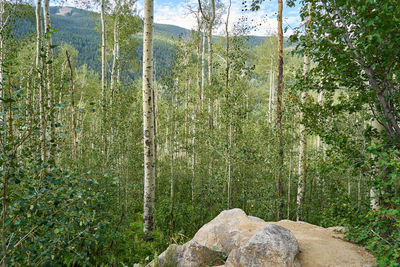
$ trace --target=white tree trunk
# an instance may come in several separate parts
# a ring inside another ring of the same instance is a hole
[[[102,128],[103,151],[103,154],[107,157],[108,138],[106,133],[107,111],[107,107],[106,84],[106,48],[106,34],[105,11],[105,0],[101,0],[100,3],[101,26],[102,35],[101,58],[102,58],[101,67],[101,85],[102,89],[101,93],[102,99],[102,125],[101,130]]]
[[[307,141],[307,136],[306,134],[304,125],[300,123],[300,133],[299,156],[299,166],[298,171],[299,179],[298,177],[297,198],[297,206],[296,219],[297,221],[301,219],[302,212],[302,208],[304,203],[305,188],[306,180],[306,165],[307,157],[306,159]],[[301,101],[303,105],[307,96],[306,92],[302,92],[301,97]],[[303,118],[304,114],[300,111],[300,122]]]
[[[36,39],[36,68],[38,72],[38,77],[39,99],[40,121],[40,126],[41,132],[40,137],[41,155],[41,159],[44,163],[46,160],[46,126],[45,103],[46,97],[45,93],[45,89],[43,85],[43,63],[40,56],[41,48],[42,35],[41,4],[41,0],[36,0],[36,28],[37,32]],[[41,175],[43,176],[44,172],[42,171]]]
[[[75,158],[77,151],[77,130],[76,132],[77,124],[76,115],[74,94],[75,92],[73,74],[73,70],[68,51],[66,49],[66,55],[68,64],[70,71],[70,91],[71,105],[72,129],[73,137],[72,150],[74,158]]]
[[[46,61],[49,62],[52,60],[52,49],[51,51],[52,40],[50,31],[51,29],[51,25],[49,5],[49,0],[44,0],[43,10],[44,18],[45,37],[46,43]],[[47,83],[46,87],[47,91],[48,101],[48,107],[52,110],[54,109],[55,93],[52,87],[52,82],[53,78],[52,67],[50,63],[46,63]],[[50,115],[50,139],[53,140],[55,135],[55,124],[54,117]],[[48,157],[50,160],[54,159],[55,149],[49,149],[47,152]]]
[[[377,190],[375,187],[371,187],[370,190],[370,205],[371,209],[376,211],[377,210],[381,207],[379,207],[378,194]],[[378,132],[380,132],[384,130],[383,126],[379,123],[377,119],[374,119],[372,122],[372,127],[376,129],[377,129]],[[374,168],[373,173],[371,179],[373,181],[375,180],[376,174],[378,170]],[[374,155],[371,156],[374,157]]]
[[[154,6],[153,0],[145,0],[144,5],[144,23],[143,46],[143,120],[144,142],[144,240],[151,240],[151,233],[154,227],[154,217],[153,213],[154,211],[155,189],[155,178],[154,159],[153,155],[154,149],[154,139],[153,132],[154,125],[152,106],[152,98],[153,52],[153,4]]]
[[[205,74],[205,67],[206,69],[205,62],[205,54],[206,40],[206,36],[205,31],[203,31],[202,38],[202,47],[201,66],[201,103],[200,108],[201,106],[201,111],[203,110],[204,92],[205,83],[206,79]]]
[[[306,155],[307,149],[307,137],[305,127],[301,122],[304,116],[303,112],[301,110],[300,115],[300,134],[299,157],[299,166],[298,173],[299,177],[298,180],[297,197],[297,201],[296,220],[299,221],[302,217],[302,210],[304,203],[306,180],[307,159]],[[306,76],[310,69],[310,59],[308,55],[304,55],[304,64],[303,75]],[[304,105],[307,97],[307,93],[302,91],[301,98],[301,104]],[[307,18],[306,23],[306,31],[309,22],[311,18]],[[310,10],[310,5],[309,8]]]
[[[119,41],[119,15],[120,17],[119,10],[119,0],[116,4],[117,6],[115,7],[116,11],[114,22],[113,34],[114,36],[113,56],[113,60],[111,74],[111,83],[110,87],[111,91],[111,108],[113,104],[113,98],[115,90],[115,87],[118,86],[119,78],[118,80],[120,70],[119,69],[120,64],[119,63],[120,48]]]

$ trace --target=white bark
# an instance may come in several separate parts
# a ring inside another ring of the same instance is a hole
[[[68,64],[70,71],[70,89],[71,105],[72,121],[73,143],[72,150],[74,157],[76,156],[77,148],[77,130],[76,132],[77,124],[75,107],[74,94],[75,92],[73,74],[73,70],[68,51],[66,49],[66,55]]]
[[[291,192],[291,182],[292,164],[292,154],[290,151],[289,160],[289,169],[288,182],[288,186],[287,203],[288,203],[287,206],[288,206],[287,211],[287,218],[289,221],[290,217],[290,204],[291,196],[290,198]]]
[[[317,137],[317,151],[318,153],[321,152],[321,148],[322,144],[321,143],[321,139],[319,135]],[[323,101],[323,92],[321,91],[320,93],[319,91],[318,100],[319,105],[322,105]]]
[[[119,85],[119,80],[118,78],[120,74],[119,63],[120,50],[119,37],[119,15],[120,17],[119,8],[119,4],[120,5],[119,1],[117,1],[115,9],[116,9],[114,21],[113,35],[114,35],[113,57],[112,69],[111,74],[111,108],[113,104],[113,98],[115,90],[115,87]]]
[[[153,214],[154,210],[155,188],[155,170],[153,153],[154,151],[154,139],[153,132],[154,125],[152,106],[152,98],[153,52],[153,4],[154,6],[153,0],[145,0],[144,5],[144,23],[143,46],[143,120],[144,142],[144,236],[145,240],[149,240],[154,227],[154,218]]]
[[[306,176],[306,165],[307,157],[306,159],[307,141],[307,136],[305,130],[304,124],[300,124],[299,129],[300,127],[300,133],[299,156],[299,166],[298,171],[299,179],[298,177],[297,198],[297,206],[296,219],[297,221],[301,219],[301,212],[303,205],[305,192]],[[302,92],[301,97],[301,101],[303,105],[307,96],[306,92]],[[303,118],[303,114],[304,113],[300,112],[300,122]]]
[[[102,38],[101,55],[102,60],[101,61],[101,85],[102,89],[101,93],[102,99],[101,104],[102,102],[102,127],[101,129],[102,133],[103,147],[103,151],[102,151],[105,156],[107,161],[108,155],[107,151],[108,147],[108,138],[106,133],[107,111],[107,103],[106,88],[107,84],[106,69],[106,34],[105,11],[105,0],[100,0],[100,9],[101,29],[102,33],[101,34]]]
[[[298,179],[297,198],[297,202],[296,221],[300,220],[302,216],[302,210],[304,202],[306,179],[307,157],[306,158],[307,144],[307,137],[305,127],[301,122],[304,116],[303,112],[300,112],[300,133],[299,156],[299,166],[298,173],[299,177]],[[304,55],[304,65],[303,74],[304,76],[309,72],[310,68],[310,59],[308,55]],[[302,91],[301,98],[301,104],[304,105],[307,97],[307,93]],[[306,27],[310,20],[310,18],[307,18],[306,23]]]
[[[377,190],[375,187],[371,187],[373,188],[370,188],[370,205],[371,209],[376,211],[377,210],[381,207],[379,207],[378,194]],[[380,132],[384,130],[384,127],[379,123],[377,119],[374,119],[372,122],[372,127],[378,130],[378,132]],[[375,180],[376,174],[378,170],[374,168],[373,173],[371,179],[373,181]],[[374,155],[371,156],[374,157]]]
[[[47,63],[46,64],[47,82],[46,87],[47,91],[48,105],[51,110],[54,110],[55,93],[52,87],[52,80],[53,76],[51,64],[49,63],[52,59],[52,49],[51,51],[52,40],[50,31],[51,29],[51,25],[49,5],[49,0],[44,0],[43,10],[44,18],[44,23],[46,47],[46,59]],[[54,117],[50,115],[50,139],[53,140],[55,135],[55,124]],[[48,149],[47,154],[49,159],[54,159],[55,149]]]
[[[36,68],[38,72],[38,77],[39,99],[40,121],[40,127],[41,131],[40,138],[41,155],[41,159],[44,163],[46,160],[46,126],[45,105],[45,101],[46,97],[45,93],[45,89],[43,85],[43,63],[40,56],[41,48],[42,36],[41,4],[41,0],[36,0],[36,28],[37,32],[36,39]],[[45,174],[42,170],[42,176]]]
[[[103,105],[105,105],[106,93],[106,39],[105,10],[105,0],[101,0],[101,6],[100,4],[101,13],[100,11],[101,19],[102,40],[101,55],[102,59],[101,66],[101,77],[102,95]]]
[[[272,59],[271,62],[270,76],[269,95],[268,112],[268,122],[270,126],[272,122],[272,106],[274,90],[274,82],[273,75],[274,75],[272,67]]]
[[[206,78],[205,77],[205,67],[206,69],[205,62],[205,54],[206,40],[206,36],[205,31],[203,31],[202,40],[202,46],[201,71],[201,100],[200,104],[201,110],[202,112],[204,97],[204,90]]]

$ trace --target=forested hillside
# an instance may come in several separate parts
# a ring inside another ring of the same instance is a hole
[[[200,228],[224,210],[238,208],[247,222],[247,214],[269,221],[294,220],[278,224],[295,226],[302,221],[324,227],[336,226],[346,232],[346,240],[365,247],[380,266],[400,266],[400,195],[399,190],[400,104],[400,12],[397,1],[328,1],[305,0],[300,3],[280,0],[272,2],[277,22],[277,34],[266,38],[248,37],[251,28],[246,20],[234,21],[232,2],[223,0],[198,1],[190,6],[196,27],[190,31],[179,27],[154,23],[154,0],[144,0],[143,18],[138,16],[134,0],[83,2],[97,7],[98,13],[65,7],[49,7],[49,0],[17,1],[0,0],[0,196],[1,266],[128,266],[159,265],[158,255],[170,245],[174,248],[184,249]],[[285,4],[297,6],[302,21],[289,38],[283,34]],[[200,250],[219,255],[220,263],[230,267],[226,254],[216,245],[203,246]],[[262,1],[243,2],[242,12],[263,11],[267,4]],[[332,234],[315,227],[308,227],[316,236]],[[216,36],[216,24],[226,31]],[[228,222],[218,228],[233,227]],[[302,240],[308,239],[307,233],[302,233]],[[280,229],[289,236],[290,230]]]
[[[77,62],[78,66],[86,65],[91,69],[99,73],[101,68],[100,55],[101,34],[100,33],[100,21],[99,14],[81,9],[70,7],[50,6],[50,15],[52,22],[52,26],[56,32],[52,36],[54,45],[58,45],[64,43],[71,45],[80,53]],[[161,72],[165,69],[172,65],[172,62],[175,55],[175,51],[173,41],[179,39],[191,36],[191,31],[177,26],[171,25],[159,24],[155,23],[154,27],[155,37],[154,43],[155,59]],[[17,29],[26,33],[35,31],[34,21],[27,20]],[[139,45],[136,50],[138,58],[141,59],[142,51],[142,34],[139,33],[131,37],[137,39]],[[249,36],[249,45],[254,46],[263,43],[266,37]],[[141,76],[141,71],[137,65],[131,75],[137,76]],[[26,16],[34,15],[31,13]]]

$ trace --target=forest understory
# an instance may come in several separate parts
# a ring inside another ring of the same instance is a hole
[[[376,1],[314,0],[292,1],[275,0],[267,4],[274,6],[277,29],[270,35],[259,39],[250,36],[252,28],[246,19],[233,23],[231,0],[188,1],[187,10],[197,23],[193,30],[159,24],[154,31],[154,0],[144,0],[143,10],[139,11],[134,0],[118,0],[78,1],[82,8],[96,6],[95,11],[55,6],[49,1],[0,0],[0,120],[1,266],[130,266],[149,263],[171,244],[182,244],[192,239],[196,232],[224,210],[236,208],[267,221],[301,221],[324,227],[341,226],[346,229],[345,239],[366,248],[381,266],[400,266],[400,195],[399,191],[400,107],[400,9],[397,0]],[[285,33],[284,10],[296,5],[302,22]],[[268,2],[253,0],[243,3],[243,14],[249,16],[264,8]],[[53,27],[53,22],[71,31]]]

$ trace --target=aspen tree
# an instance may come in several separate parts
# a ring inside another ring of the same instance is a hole
[[[72,152],[73,150],[73,155],[76,156],[77,148],[77,134],[76,127],[77,129],[76,115],[74,97],[75,90],[74,85],[73,72],[72,65],[70,60],[70,56],[68,52],[68,50],[66,50],[66,56],[70,72],[70,90],[71,104],[72,118],[72,122],[73,142],[73,147]]]
[[[36,7],[35,11],[36,15],[36,29],[37,33],[36,38],[36,68],[38,72],[38,77],[39,99],[40,121],[40,141],[41,159],[44,163],[46,160],[46,125],[45,102],[46,97],[45,93],[45,89],[43,85],[43,64],[41,54],[42,29],[41,10],[41,0],[36,0]],[[42,171],[41,175],[43,176],[44,172]]]
[[[113,48],[113,58],[111,74],[111,82],[110,86],[111,92],[110,106],[112,107],[113,103],[113,99],[115,88],[115,87],[119,85],[119,79],[118,79],[120,71],[119,66],[120,47],[119,40],[119,23],[120,17],[121,1],[119,0],[115,3],[114,25],[113,26],[113,37],[114,41]]]
[[[177,96],[175,91],[173,91],[171,99],[171,115],[170,126],[171,130],[170,139],[170,177],[170,197],[171,201],[170,212],[170,222],[171,232],[175,231],[174,230],[174,217],[175,195],[175,176],[174,169],[175,151],[176,129],[175,125],[176,121],[174,116],[175,114],[176,98]]]
[[[144,23],[143,46],[143,120],[144,142],[144,230],[144,240],[147,241],[151,240],[151,236],[154,226],[154,210],[155,188],[154,149],[153,122],[154,124],[153,115],[152,99],[153,51],[153,13],[154,15],[153,6],[153,0],[145,0],[144,5]]]
[[[206,82],[205,71],[206,67],[205,63],[206,41],[206,35],[205,30],[203,30],[202,37],[202,46],[201,65],[201,102],[200,102],[201,104],[200,109],[201,107],[201,111],[203,111],[204,93],[204,90]]]
[[[199,113],[202,109],[202,97],[203,99],[202,92],[204,84],[203,83],[203,79],[202,79],[204,74],[203,71],[203,59],[200,54],[202,35],[202,25],[200,12],[200,8],[198,6],[197,15],[196,13],[197,25],[197,33],[196,38],[197,46],[196,44],[197,62],[197,85],[198,99],[198,103]],[[203,47],[204,49],[204,44]]]
[[[158,126],[158,86],[156,76],[157,78],[156,67],[156,60],[154,57],[153,64],[154,64],[153,69],[153,83],[152,98],[153,126],[153,130],[154,144],[153,148],[154,152],[153,154],[154,160],[154,165],[155,179],[157,179],[159,171],[158,170],[159,165],[158,160],[158,150],[157,152],[158,146],[157,142]]]
[[[202,16],[206,22],[207,27],[208,39],[208,85],[211,87],[213,83],[213,57],[212,36],[212,30],[214,23],[216,15],[215,4],[215,0],[211,0],[211,14],[206,15],[202,8],[201,0],[198,0],[199,9],[200,9]],[[209,105],[208,109],[210,133],[211,139],[213,134],[213,124],[214,126],[213,118],[214,102],[214,98],[213,94],[209,91]],[[211,152],[210,158],[211,157],[209,165],[209,185],[211,182],[213,171],[213,162],[214,160]],[[213,149],[210,139],[210,149]]]
[[[296,219],[298,222],[301,218],[304,201],[305,190],[306,180],[306,163],[307,157],[306,159],[307,143],[307,135],[305,129],[305,127],[301,122],[299,128],[300,135],[299,150],[299,164],[298,173],[299,179],[298,177],[297,196],[297,202]],[[301,92],[301,103],[304,104],[307,97],[306,92]],[[303,112],[300,112],[300,121],[302,120],[304,115]],[[307,62],[305,58],[305,70],[306,68]]]
[[[100,3],[100,8],[101,30],[102,41],[101,52],[101,82],[102,92],[101,90],[102,101],[103,111],[102,109],[103,114],[102,129],[102,138],[104,147],[103,149],[103,153],[107,158],[107,149],[108,143],[107,145],[108,140],[106,132],[107,111],[106,94],[106,38],[106,34],[105,11],[105,0],[101,0]]]
[[[283,214],[284,203],[282,198],[284,193],[283,182],[283,173],[284,155],[283,151],[282,128],[282,108],[283,86],[283,29],[282,25],[283,7],[283,0],[278,0],[279,7],[278,8],[278,63],[278,78],[277,101],[277,130],[279,151],[278,176],[276,180],[277,194],[277,203],[278,201],[277,210],[277,219],[280,220]]]
[[[321,148],[322,144],[321,143],[321,138],[319,134],[317,137],[317,151],[318,153],[321,152]],[[321,92],[323,91],[319,92],[318,97],[318,102],[321,106],[323,103],[323,92]]]
[[[274,90],[274,79],[273,77],[274,75],[272,67],[272,59],[271,61],[270,77],[269,94],[268,111],[268,122],[271,126],[272,114],[272,105]]]
[[[306,152],[307,150],[307,136],[304,124],[301,123],[303,119],[304,115],[302,111],[300,112],[300,124],[299,128],[300,132],[299,157],[299,165],[298,174],[299,176],[298,180],[297,195],[297,199],[296,220],[299,221],[302,216],[302,210],[304,202],[306,180],[307,158]],[[303,76],[306,76],[310,69],[310,59],[307,53],[304,57],[304,63]],[[301,96],[301,101],[302,105],[304,105],[307,97],[307,93],[302,91]],[[306,21],[306,32],[308,26],[310,22],[310,17],[308,17]],[[310,4],[308,8],[310,12],[311,10]]]
[[[48,105],[51,111],[53,111],[54,105],[55,93],[52,87],[52,69],[51,65],[52,57],[51,45],[52,47],[51,29],[51,25],[49,5],[49,0],[44,0],[43,6],[44,24],[44,30],[46,46],[45,50],[46,52],[46,69],[47,81],[46,86],[48,102]],[[55,124],[54,117],[51,113],[49,117],[50,121],[50,139],[53,140],[55,136]],[[49,160],[54,160],[55,149],[51,148],[47,152]]]
[[[228,139],[228,145],[226,154],[227,168],[227,181],[228,199],[227,204],[228,202],[228,209],[230,209],[231,199],[231,161],[232,139],[232,108],[229,108],[229,122],[227,131]],[[227,18],[225,23],[226,39],[226,55],[225,62],[226,60],[225,80],[225,84],[226,98],[227,104],[230,102],[229,97],[229,78],[230,66],[229,55],[230,49],[229,28],[228,30],[229,25],[229,21],[230,13],[232,2],[233,1],[229,0],[229,4],[227,14]],[[247,113],[247,108],[246,111]]]
[[[203,64],[202,57],[200,52],[201,48],[202,32],[202,25],[200,12],[200,8],[198,6],[196,17],[197,21],[196,50],[197,61],[196,59],[197,69],[196,67],[197,75],[197,109],[195,108],[193,109],[192,118],[193,123],[192,150],[192,168],[191,195],[191,199],[192,205],[194,205],[195,187],[195,183],[196,171],[195,167],[196,163],[196,134],[197,114],[201,112],[202,108],[203,90],[203,81],[202,77],[203,73]]]
[[[378,192],[376,187],[374,186],[373,185],[370,189],[369,196],[370,194],[370,207],[371,209],[376,211],[379,210]],[[384,126],[375,118],[373,118],[373,120],[371,124],[374,129],[375,129],[380,133],[384,130]],[[372,180],[373,182],[376,178],[378,170],[376,169],[374,169],[372,173],[371,181]],[[374,155],[371,156],[374,157]]]

